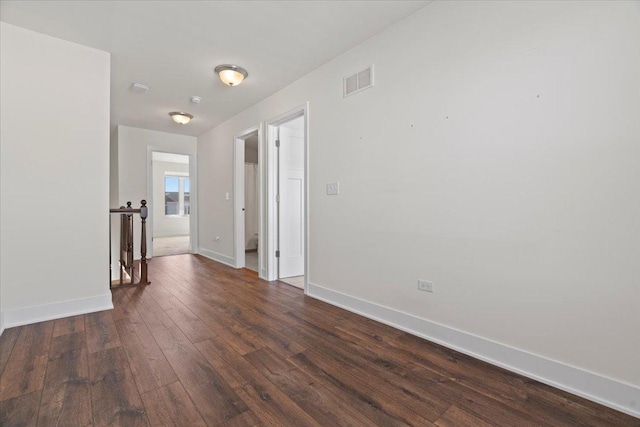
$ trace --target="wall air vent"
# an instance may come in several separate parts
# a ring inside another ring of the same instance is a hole
[[[373,74],[373,65],[363,70],[350,76],[344,78],[343,81],[344,97],[346,97],[354,94],[369,88],[374,85]]]

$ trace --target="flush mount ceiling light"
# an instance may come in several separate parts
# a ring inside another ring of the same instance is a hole
[[[224,65],[220,65],[215,68],[215,72],[219,75],[220,78],[223,83],[229,86],[236,86],[240,84],[248,75],[247,71],[240,67],[233,65],[226,64]]]
[[[185,125],[189,123],[193,117],[192,115],[184,112],[170,112],[169,114],[177,124]]]

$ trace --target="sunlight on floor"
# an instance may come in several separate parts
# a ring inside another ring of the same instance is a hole
[[[283,282],[288,284],[299,288],[304,289],[305,276],[301,276],[297,276],[286,278],[279,279],[279,281]]]
[[[155,257],[190,253],[190,236],[161,237],[153,237],[153,256]]]

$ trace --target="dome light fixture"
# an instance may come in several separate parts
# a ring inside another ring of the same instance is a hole
[[[177,124],[185,125],[189,123],[193,117],[192,115],[184,112],[170,112],[169,114]]]
[[[241,84],[244,79],[248,77],[248,72],[244,69],[236,65],[224,64],[225,65],[220,65],[215,68],[215,71],[219,76],[222,82],[227,85],[232,87]]]

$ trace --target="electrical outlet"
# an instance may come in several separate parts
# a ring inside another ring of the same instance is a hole
[[[339,195],[339,182],[335,182],[337,183],[330,183],[326,184],[326,194],[329,195]]]
[[[422,291],[429,292],[433,292],[433,282],[422,280],[418,280],[418,289]]]
[[[220,241],[220,237],[218,236],[216,236],[215,239],[216,242]]]
[[[228,193],[225,193],[225,200],[230,200],[230,193],[226,192]]]

